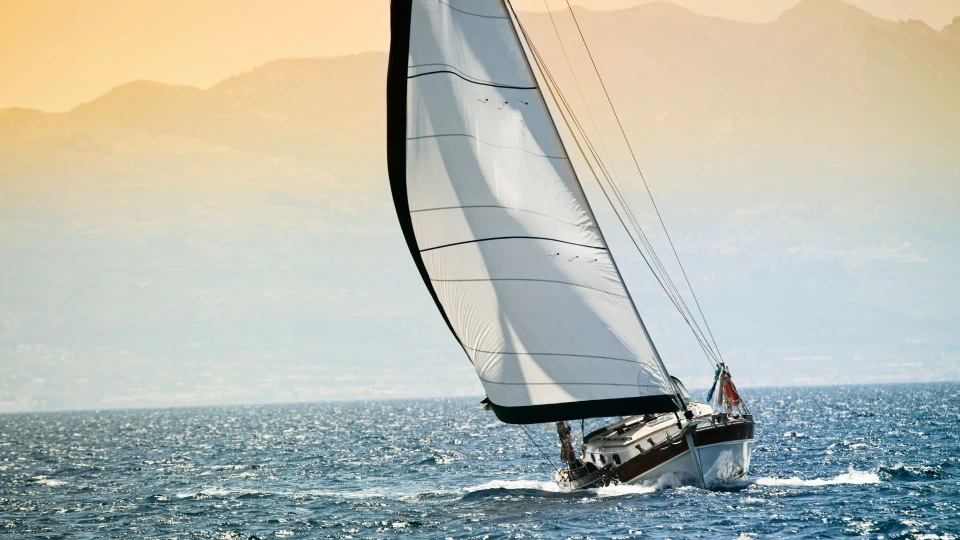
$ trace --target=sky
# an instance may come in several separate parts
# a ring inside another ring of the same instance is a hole
[[[388,49],[389,31],[386,0],[291,0],[270,4],[255,0],[151,0],[131,2],[116,0],[0,0],[0,108],[14,106],[62,112],[131,80],[148,79],[173,84],[207,87],[224,78],[276,58],[330,56]],[[960,14],[960,0],[850,0],[853,4],[889,20],[919,19],[938,30]],[[676,0],[678,4],[704,14],[751,22],[770,22],[796,0]],[[618,9],[644,2],[640,0],[573,0],[573,4],[596,10]],[[515,0],[520,10],[543,11],[543,0]],[[566,4],[561,0],[548,0],[552,9],[562,9]]]
[[[385,1],[286,1],[272,5],[244,0],[65,2],[0,0],[0,338],[0,412],[411,397],[481,396],[476,374],[435,310],[399,231],[384,168],[384,84],[388,32]],[[741,387],[960,380],[960,289],[956,285],[960,239],[960,41],[922,26],[885,21],[832,0],[806,0],[805,8],[780,15],[793,1],[681,0],[689,9],[746,22],[709,18],[665,5],[618,11],[637,2],[593,2],[581,22],[724,356]],[[706,387],[713,373],[688,333],[588,180],[585,186],[640,311],[668,368],[692,389]],[[581,78],[630,204],[662,254],[670,253],[622,145],[594,79]],[[957,1],[858,0],[854,3],[887,20],[921,18],[938,31],[960,12]],[[541,1],[516,1],[560,85],[575,95]],[[577,40],[567,41],[574,64],[592,73]],[[1,109],[8,104],[67,114]],[[574,36],[569,20],[558,17],[561,33]]]

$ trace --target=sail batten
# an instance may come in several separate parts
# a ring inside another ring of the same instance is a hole
[[[523,423],[677,410],[675,392],[621,278],[574,171],[503,0],[393,0],[391,9],[393,30],[388,81],[388,165],[395,204],[408,247],[441,314],[476,369],[496,415],[504,422]]]
[[[469,83],[497,88],[523,90],[536,90],[537,86],[519,86],[474,79],[467,76],[463,75],[457,71],[449,70],[439,70],[435,71],[432,71],[408,75],[407,79],[412,79],[424,76],[435,75],[453,75],[459,77]]]

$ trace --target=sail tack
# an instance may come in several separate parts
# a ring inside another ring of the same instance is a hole
[[[392,40],[388,81],[388,163],[392,190],[401,226],[417,267],[447,324],[474,365],[497,417],[508,423],[524,423],[677,410],[675,392],[629,296],[575,174],[502,0],[393,0],[392,5]]]

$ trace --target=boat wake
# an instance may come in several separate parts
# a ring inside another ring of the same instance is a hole
[[[752,482],[758,485],[769,486],[806,487],[814,487],[831,485],[850,484],[856,485],[869,484],[877,484],[881,483],[880,477],[876,472],[855,470],[851,467],[848,472],[836,476],[832,478],[822,479],[803,479],[796,476],[784,478],[761,477]]]
[[[829,478],[821,478],[805,479],[798,476],[786,477],[768,477],[750,478],[725,482],[710,486],[711,491],[740,491],[755,485],[773,487],[815,487],[837,485],[861,485],[882,483],[878,473],[873,471],[860,471],[850,468],[848,472]],[[613,497],[653,493],[669,489],[686,488],[698,489],[691,485],[690,479],[677,475],[669,474],[660,477],[654,482],[638,484],[616,484],[603,487],[571,492],[586,495],[592,494],[601,497]],[[519,490],[558,493],[566,492],[556,482],[532,480],[494,480],[483,484],[463,489],[466,494],[492,490]]]
[[[520,480],[496,480],[464,489],[465,493],[472,493],[490,490],[516,490],[539,491],[553,493],[570,493],[582,495],[595,495],[601,497],[612,497],[653,493],[665,489],[680,487],[684,485],[684,479],[678,475],[667,474],[659,478],[654,482],[641,484],[615,484],[603,487],[572,491],[563,489],[554,481]]]
[[[527,479],[511,480],[493,480],[477,485],[446,491],[395,492],[390,490],[364,490],[345,492],[329,490],[310,490],[266,492],[254,490],[238,490],[221,487],[208,487],[174,494],[177,499],[191,498],[196,499],[233,497],[239,498],[275,496],[297,498],[329,497],[349,499],[382,498],[404,500],[413,500],[429,497],[459,496],[466,498],[484,498],[488,492],[517,491],[533,492],[545,495],[550,494],[605,498],[645,495],[673,489],[700,489],[691,484],[692,479],[676,474],[668,474],[658,477],[655,481],[638,484],[616,484],[603,487],[572,491],[564,490],[555,481]],[[815,487],[848,484],[854,485],[879,484],[881,480],[877,472],[851,470],[831,478],[805,479],[795,476],[785,478],[763,477],[726,482],[710,486],[711,491],[739,492],[755,485],[773,487]],[[49,486],[58,486],[64,483],[37,476],[38,483]]]
[[[615,484],[599,488],[589,490],[587,491],[595,493],[600,497],[615,497],[642,494],[649,494],[658,491],[663,488],[657,485],[641,485]]]

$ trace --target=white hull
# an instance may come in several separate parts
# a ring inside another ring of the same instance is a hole
[[[717,484],[732,480],[742,479],[748,473],[754,441],[750,439],[720,443],[701,447],[697,447],[703,469],[704,481],[708,487]]]
[[[738,440],[697,447],[695,452],[687,451],[648,471],[627,481],[626,484],[650,484],[658,482],[662,477],[670,477],[683,484],[701,485],[700,470],[703,474],[702,481],[707,488],[729,481],[743,478],[748,472],[754,440]],[[699,453],[699,468],[695,459]]]
[[[753,441],[754,423],[751,416],[713,415],[709,405],[690,403],[687,410],[693,414],[689,420],[672,414],[662,415],[652,418],[629,417],[586,436],[581,456],[577,461],[577,468],[558,476],[558,481],[574,489],[612,483],[637,484],[659,482],[662,477],[671,477],[670,482],[710,487],[728,481],[743,478],[749,470]]]

